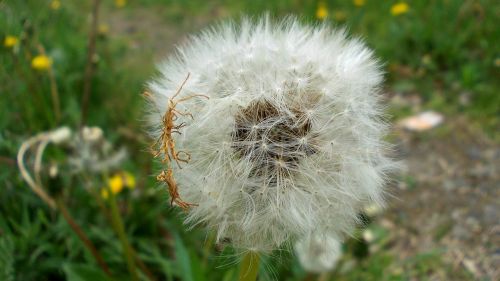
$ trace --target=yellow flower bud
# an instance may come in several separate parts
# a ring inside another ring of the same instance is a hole
[[[106,24],[100,24],[98,27],[98,33],[101,35],[106,35],[109,31],[109,26]]]
[[[323,20],[328,17],[328,10],[325,2],[320,2],[316,11],[316,17],[321,20]]]
[[[101,197],[104,199],[108,199],[109,197],[109,193],[107,189],[105,188],[107,187],[103,187],[101,190]]]
[[[409,10],[409,6],[408,4],[404,2],[401,2],[396,4],[391,7],[391,11],[390,11],[393,16],[398,16],[402,14],[407,13]]]
[[[33,68],[37,70],[47,70],[51,67],[52,63],[52,59],[45,55],[38,55],[33,58],[31,63],[32,67]]]
[[[50,5],[51,9],[56,10],[58,10],[60,8],[61,4],[62,3],[58,0],[53,0]]]
[[[117,194],[117,193],[121,192],[125,184],[123,179],[120,175],[116,175],[108,179],[108,185],[109,189],[114,193],[112,194]]]
[[[114,2],[116,7],[121,8],[125,6],[126,4],[126,0],[115,0]]]
[[[126,171],[123,175],[123,177],[125,180],[125,186],[126,186],[131,189],[135,188],[136,184],[136,182],[135,177],[131,174],[127,172]]]
[[[353,0],[354,5],[358,7],[361,7],[365,5],[366,1],[364,0]]]
[[[18,42],[18,38],[14,36],[9,35],[5,37],[4,42],[4,46],[8,48],[11,48],[15,46]]]

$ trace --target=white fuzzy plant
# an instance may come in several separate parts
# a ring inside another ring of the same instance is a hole
[[[358,220],[357,214],[365,204],[384,205],[383,187],[389,173],[395,166],[393,161],[386,156],[387,145],[382,139],[388,127],[383,117],[383,108],[380,103],[380,90],[383,74],[371,50],[359,39],[348,38],[344,30],[335,30],[327,25],[311,26],[303,24],[292,17],[277,23],[265,17],[258,21],[244,20],[239,23],[225,23],[206,30],[177,49],[177,53],[158,66],[160,74],[147,85],[152,96],[149,120],[153,128],[151,137],[158,139],[165,128],[162,117],[168,109],[168,100],[173,98],[183,81],[190,75],[176,99],[202,94],[210,98],[191,98],[177,104],[177,111],[188,111],[193,115],[177,115],[176,124],[186,123],[181,135],[173,134],[176,149],[191,153],[190,163],[181,164],[182,168],[172,165],[181,198],[187,202],[197,204],[188,210],[185,222],[190,225],[203,225],[217,233],[217,241],[229,240],[234,247],[251,251],[268,252],[292,241],[318,233],[342,239],[351,233]]]
[[[294,248],[302,267],[309,272],[322,273],[330,271],[334,269],[342,253],[341,244],[338,239],[339,238],[317,233],[309,235],[303,237],[295,243]]]

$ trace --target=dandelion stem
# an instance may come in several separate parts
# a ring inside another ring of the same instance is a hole
[[[257,278],[258,273],[259,269],[259,264],[260,258],[259,256],[256,252],[250,251],[245,254],[241,263],[239,277],[238,281],[255,281]]]
[[[208,262],[209,256],[210,258],[210,253],[214,245],[214,243],[216,239],[216,233],[214,232],[209,232],[207,239],[203,247],[203,256],[204,254],[203,261],[203,265],[206,266]]]
[[[100,209],[103,214],[108,220],[112,222],[115,231],[118,233],[118,231],[116,227],[113,219],[112,216],[108,210],[105,205],[105,202],[101,199],[101,195],[97,192],[94,190],[91,192],[99,206]],[[157,280],[153,274],[149,269],[139,257],[132,247],[131,246],[131,250],[135,260],[138,266],[144,273],[146,275],[149,280],[153,281]],[[84,176],[88,183],[92,183],[88,175]]]
[[[105,273],[109,276],[111,276],[111,272],[110,272],[108,267],[104,260],[94,245],[75,221],[68,211],[62,199],[57,197],[56,202],[58,208],[67,222],[75,233],[83,243],[85,247],[89,250],[96,260],[98,264]]]
[[[100,0],[94,0],[93,2],[91,18],[92,19],[91,24],[88,40],[87,60],[86,65],[84,76],[84,80],[82,101],[81,114],[81,118],[80,123],[82,127],[86,122],[87,120],[89,98],[90,96],[92,83],[91,82],[94,72],[94,62],[93,62],[95,55],[97,30],[98,22],[98,15],[100,3]]]
[[[136,268],[134,253],[131,247],[126,235],[124,225],[121,216],[120,216],[117,204],[116,199],[113,192],[109,188],[108,190],[110,199],[111,215],[112,223],[122,245],[123,251],[124,256],[127,262],[127,266],[132,280],[139,280]]]

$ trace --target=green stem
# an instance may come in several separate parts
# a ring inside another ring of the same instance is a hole
[[[127,266],[132,279],[134,281],[138,280],[138,276],[135,263],[134,254],[126,236],[124,225],[118,209],[117,203],[114,195],[112,191],[108,188],[111,210],[111,216],[112,222],[122,245],[123,250],[125,258],[127,262]]]
[[[208,235],[207,239],[204,245],[203,250],[204,257],[203,258],[203,265],[206,266],[208,262],[208,260],[210,256],[211,251],[214,245],[214,243],[216,239],[216,233],[214,232],[209,232]]]
[[[62,199],[57,197],[56,202],[58,208],[61,212],[64,218],[78,237],[83,243],[85,247],[89,250],[96,260],[98,264],[105,273],[109,276],[111,276],[111,272],[109,270],[108,266],[94,245],[73,218],[68,211]]]
[[[248,251],[245,255],[241,263],[240,271],[239,276],[239,281],[253,281],[257,280],[257,277],[259,269],[259,264],[260,258],[257,252]]]
[[[325,272],[321,274],[318,278],[318,281],[328,281],[330,278],[330,273],[332,272],[328,271],[330,272]]]
[[[105,205],[105,203],[102,199],[100,194],[94,190],[92,190],[91,193],[94,197],[100,208],[102,213],[106,216],[107,220],[112,222],[114,231],[118,234],[118,232],[113,219],[112,216],[108,210]],[[156,279],[152,273],[146,265],[140,259],[135,251],[131,246],[130,248],[131,250],[135,260],[139,268],[142,270],[149,280],[153,281],[157,280]],[[85,179],[88,180],[88,177]],[[108,191],[109,193],[109,188]]]

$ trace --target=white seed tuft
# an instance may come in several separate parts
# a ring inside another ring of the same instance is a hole
[[[153,138],[157,139],[162,130],[162,116],[167,108],[167,100],[172,97],[189,72],[190,76],[178,98],[196,94],[208,95],[209,99],[188,99],[178,104],[177,110],[190,112],[193,117],[181,114],[175,123],[187,122],[180,135],[175,135],[176,149],[189,152],[193,158],[180,169],[173,167],[182,199],[199,205],[190,209],[185,222],[192,225],[202,224],[216,231],[218,240],[229,240],[237,248],[271,251],[288,241],[306,237],[315,230],[338,239],[350,234],[357,221],[357,213],[367,204],[383,205],[383,185],[395,162],[385,156],[387,146],[382,140],[387,128],[379,101],[379,91],[383,76],[378,62],[367,47],[358,39],[348,39],[344,30],[335,30],[325,25],[314,27],[302,24],[292,18],[276,23],[265,17],[259,21],[243,20],[240,24],[226,23],[207,30],[178,49],[177,55],[169,57],[159,68],[160,76],[148,84],[153,100],[150,118]]]

